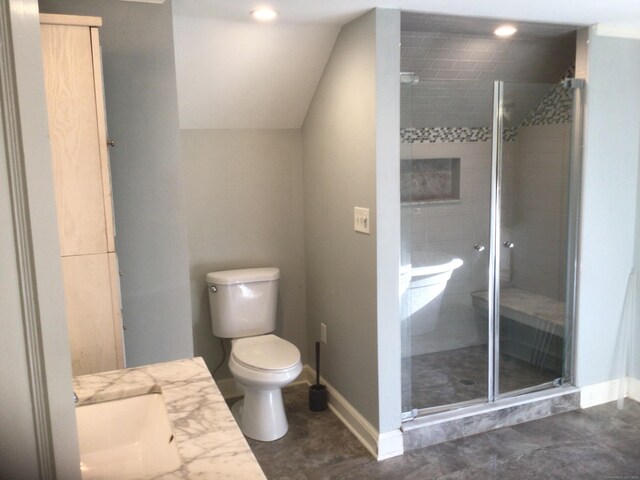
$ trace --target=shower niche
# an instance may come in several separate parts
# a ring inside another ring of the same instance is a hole
[[[406,203],[443,202],[460,200],[460,158],[421,158],[417,159],[401,159],[401,202]]]

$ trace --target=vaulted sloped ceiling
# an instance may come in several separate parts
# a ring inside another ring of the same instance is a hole
[[[180,123],[181,128],[198,129],[225,129],[300,128],[340,28],[336,26],[262,24],[222,20],[209,17],[191,17],[174,15],[174,27]]]

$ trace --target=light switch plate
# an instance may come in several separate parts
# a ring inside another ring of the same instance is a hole
[[[367,208],[358,207],[354,207],[354,230],[361,233],[370,234],[370,210]]]

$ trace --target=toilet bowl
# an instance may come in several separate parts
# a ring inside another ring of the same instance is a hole
[[[281,388],[295,380],[302,370],[299,350],[292,344],[274,335],[266,335],[232,340],[232,349],[229,361],[229,367],[234,378],[244,392],[244,399],[233,404],[232,411],[245,436],[262,441],[273,441],[285,435],[288,430],[288,426],[282,397]]]
[[[273,441],[285,435],[288,430],[288,424],[282,398],[281,388],[295,380],[302,370],[299,348],[289,342],[274,335],[277,298],[277,285],[280,271],[276,268],[255,268],[208,273],[207,277],[213,334],[220,338],[232,338],[232,347],[229,360],[229,367],[236,382],[244,392],[244,398],[232,406],[232,413],[245,436],[262,441]]]

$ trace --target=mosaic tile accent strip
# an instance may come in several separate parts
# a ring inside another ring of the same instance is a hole
[[[475,128],[465,127],[437,127],[433,128],[407,128],[401,129],[401,142],[406,143],[449,143],[480,142],[489,141],[491,138],[491,129],[488,127],[479,127]]]
[[[503,130],[503,141],[508,141],[506,142],[514,141],[516,140],[518,127],[511,127],[513,128],[508,128]]]
[[[561,78],[560,82],[548,91],[536,108],[531,111],[518,127],[525,126],[547,125],[568,123],[572,121],[573,101],[573,96],[571,90],[564,88],[562,83],[566,78],[575,78],[575,66],[571,66]]]
[[[405,128],[401,129],[401,143],[453,143],[476,142],[483,142],[491,140],[491,128],[487,127],[437,127],[433,128]],[[503,130],[503,141],[515,141],[517,134],[517,127]]]
[[[561,83],[550,89],[535,109],[531,111],[521,124],[521,126],[525,126],[546,125],[568,123],[572,120],[572,114],[573,96],[571,90],[564,88]]]
[[[562,82],[564,80],[568,78],[574,78],[575,76],[575,65],[573,65],[569,67],[563,76],[562,76],[560,81]]]

